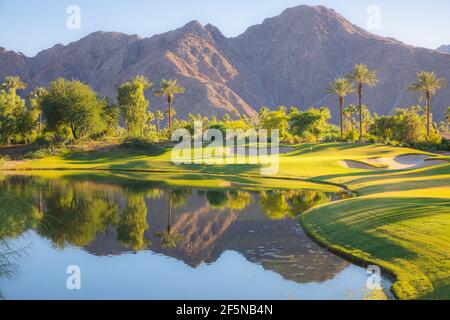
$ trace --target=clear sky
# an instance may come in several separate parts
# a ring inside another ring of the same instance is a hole
[[[147,37],[177,28],[192,20],[198,20],[204,24],[210,23],[216,26],[227,36],[236,36],[244,32],[247,27],[260,23],[265,18],[277,15],[287,8],[302,4],[315,5],[324,5],[334,9],[355,24],[367,29],[369,20],[370,31],[385,36],[393,37],[406,43],[422,47],[435,48],[443,44],[450,44],[450,0],[444,0],[165,0],[35,0],[0,0],[0,46],[32,56],[38,52],[59,43],[67,44],[95,31],[115,31]],[[66,24],[69,17],[67,10],[70,5],[77,5],[80,9],[80,29],[69,29]],[[368,14],[368,8],[375,4],[379,10]]]

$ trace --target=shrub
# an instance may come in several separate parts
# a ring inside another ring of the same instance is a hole
[[[146,153],[153,154],[159,154],[163,152],[164,150],[153,142],[145,138],[135,137],[130,137],[125,139],[121,146],[121,147],[132,150],[141,151],[145,151]]]

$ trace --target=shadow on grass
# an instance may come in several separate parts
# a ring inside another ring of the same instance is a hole
[[[448,209],[448,199],[420,198],[384,198],[374,199],[357,198],[318,209],[305,216],[304,221],[307,225],[332,242],[350,250],[360,250],[376,258],[391,262],[395,259],[400,258],[409,260],[414,258],[417,254],[392,241],[387,234],[383,238],[374,233],[375,229],[405,221],[424,217],[431,219]]]
[[[100,164],[106,162],[116,161],[132,157],[147,156],[159,156],[167,152],[162,148],[158,148],[146,150],[137,150],[124,148],[119,146],[119,147],[109,150],[99,151],[97,150],[85,152],[73,152],[63,156],[62,158],[66,161],[71,164]]]
[[[256,164],[237,164],[217,165],[195,164],[184,164],[184,165],[177,166],[184,170],[190,170],[203,173],[220,174],[243,174],[254,173],[258,170],[263,166]]]

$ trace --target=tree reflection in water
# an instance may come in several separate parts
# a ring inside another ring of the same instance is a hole
[[[173,208],[181,207],[185,205],[188,197],[191,193],[191,189],[185,189],[183,190],[174,190],[168,191],[168,207],[167,214],[168,218],[167,227],[166,231],[156,233],[156,236],[161,239],[161,247],[167,249],[171,249],[175,248],[180,241],[184,239],[180,234],[172,232],[172,224]]]
[[[55,247],[62,249],[70,245],[84,248],[96,254],[104,254],[148,250],[170,255],[187,262],[190,266],[196,266],[200,263],[217,259],[223,251],[232,249],[245,255],[248,259],[253,260],[290,278],[303,278],[290,276],[297,272],[299,264],[314,265],[319,258],[307,258],[308,247],[297,247],[308,239],[300,239],[298,233],[292,231],[297,222],[292,219],[311,207],[344,196],[344,194],[330,194],[314,191],[290,190],[265,190],[259,191],[229,190],[197,190],[194,194],[192,189],[167,187],[160,184],[130,181],[113,183],[107,178],[103,181],[81,178],[49,179],[21,176],[10,176],[0,181],[0,240],[8,241],[17,238],[28,230],[34,230],[39,235],[50,240]],[[0,259],[1,276],[8,274],[5,249]],[[297,257],[289,263],[277,257]],[[332,258],[320,253],[319,257],[327,261]],[[268,249],[278,251],[277,255],[271,255]],[[111,241],[111,235],[116,239]]]
[[[14,192],[11,192],[11,185],[7,185],[6,181],[3,178],[0,182],[0,190],[5,191],[0,193],[0,278],[13,278],[19,271],[18,261],[21,256],[26,253],[24,248],[11,245],[8,241],[18,239],[25,232],[29,229],[34,228],[39,224],[43,214],[35,204],[34,206],[32,194],[25,188],[23,184],[14,185]],[[0,299],[4,299],[3,298],[0,292]]]
[[[145,237],[145,232],[149,227],[147,220],[147,207],[144,199],[144,195],[140,193],[135,193],[133,192],[128,195],[126,208],[122,214],[117,228],[118,238],[126,247],[136,251],[144,250],[151,244]]]

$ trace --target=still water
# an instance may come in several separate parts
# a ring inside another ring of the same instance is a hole
[[[4,299],[363,299],[373,294],[366,286],[368,275],[365,269],[353,265],[323,249],[307,237],[298,222],[298,216],[312,206],[342,198],[346,194],[295,190],[271,190],[251,191],[233,190],[219,191],[168,187],[162,182],[135,182],[83,177],[52,179],[24,176],[7,176],[0,180],[0,297]],[[79,269],[80,290],[69,290],[67,286],[68,278],[73,279],[67,272],[70,265]],[[384,291],[388,291],[390,283],[382,279]]]

